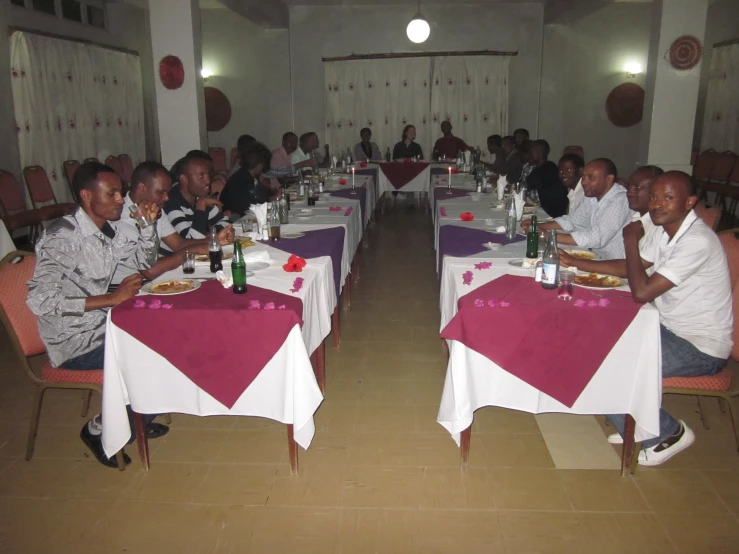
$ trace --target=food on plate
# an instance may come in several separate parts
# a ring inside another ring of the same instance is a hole
[[[255,245],[255,244],[252,240],[247,237],[236,237],[234,242],[238,242],[242,248],[242,249],[245,248],[250,247]]]
[[[588,260],[592,260],[596,259],[596,254],[592,252],[584,250],[575,250],[565,249],[565,252],[574,258],[579,259]]]
[[[524,207],[528,207],[532,208],[539,207],[539,205],[535,203],[528,200],[524,203]]]
[[[623,282],[620,278],[612,276],[598,274],[596,273],[577,275],[575,279],[575,284],[589,287],[606,288],[616,288],[622,286]]]
[[[162,294],[171,294],[180,293],[188,291],[192,288],[192,281],[186,281],[170,280],[157,284],[152,287],[152,292]]]
[[[196,262],[210,262],[210,260],[209,255],[198,255],[194,258]]]

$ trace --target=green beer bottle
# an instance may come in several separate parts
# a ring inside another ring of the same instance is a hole
[[[247,292],[246,271],[246,267],[240,243],[237,240],[234,244],[234,252],[231,267],[232,271],[233,291],[236,294],[243,294]]]
[[[537,216],[532,214],[531,220],[531,224],[528,231],[527,236],[527,240],[526,257],[529,258],[534,259],[538,258],[538,239]]]

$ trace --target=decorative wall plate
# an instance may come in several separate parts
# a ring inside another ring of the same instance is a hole
[[[624,83],[614,88],[607,97],[606,104],[606,111],[609,119],[616,127],[630,127],[637,124],[642,121],[645,92],[642,87],[634,83]]]
[[[207,131],[214,132],[223,129],[229,122],[232,114],[230,102],[224,93],[217,88],[206,86],[204,90]]]
[[[169,55],[162,58],[159,65],[159,73],[160,79],[164,87],[168,89],[173,90],[180,88],[184,81],[184,68],[180,59],[177,56]]]
[[[689,35],[683,35],[675,40],[672,44],[668,52],[668,58],[671,65],[675,69],[683,71],[691,69],[697,65],[700,61],[702,56],[702,47],[701,43],[696,37]]]

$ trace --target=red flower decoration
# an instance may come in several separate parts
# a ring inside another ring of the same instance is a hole
[[[473,221],[474,219],[474,215],[469,212],[465,212],[460,214],[460,219],[463,221]]]
[[[388,87],[390,86],[389,80],[388,82],[387,80],[385,86]]]
[[[350,121],[349,120],[348,125],[350,128],[353,127],[353,123],[354,122]]]
[[[403,118],[402,120],[402,124],[405,125],[406,125],[407,122],[406,118]]]
[[[345,185],[347,184],[347,180],[344,178],[340,178],[338,182],[339,185]]]
[[[368,120],[368,126],[372,127],[371,126],[373,125],[372,120]]]
[[[468,121],[468,118],[466,114],[463,117],[463,121],[466,122]]]
[[[354,89],[354,84],[352,83],[350,83],[348,87],[349,89],[349,90],[353,91]]]
[[[371,80],[367,82],[367,87],[370,89],[374,88],[373,87],[373,83]]]
[[[458,168],[454,167],[451,168],[451,173],[454,174],[458,174],[459,172]]]
[[[305,267],[306,263],[305,259],[295,255],[291,255],[289,258],[287,264],[283,265],[283,269],[287,272],[302,272],[303,267]]]
[[[410,158],[404,158],[403,161],[403,163],[407,164],[414,163],[414,161]]]

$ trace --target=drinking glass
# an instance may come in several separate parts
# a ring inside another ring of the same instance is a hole
[[[190,274],[194,273],[195,269],[195,257],[194,253],[187,251],[184,255],[184,259],[183,263],[182,268],[184,274]]]
[[[576,274],[572,268],[562,268],[559,272],[559,277],[558,298],[562,300],[568,301],[572,300],[574,286],[574,282]]]
[[[134,204],[128,208],[132,216],[141,229],[144,229],[154,224],[157,221],[153,220],[151,221],[146,218],[140,210],[138,206]]]

